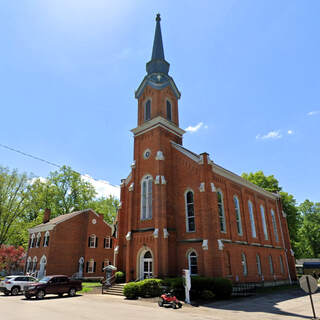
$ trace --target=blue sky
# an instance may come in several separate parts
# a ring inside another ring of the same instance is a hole
[[[137,108],[134,92],[145,75],[145,63],[150,61],[155,24],[155,14],[160,12],[162,17],[161,25],[166,59],[171,65],[170,72],[182,94],[179,104],[181,128],[197,128],[184,135],[184,146],[197,153],[206,151],[216,163],[236,173],[263,170],[267,175],[274,174],[285,191],[293,194],[300,203],[305,200],[320,201],[319,139],[320,135],[320,86],[319,1],[232,0],[208,1],[173,1],[49,0],[29,0],[10,1],[1,2],[0,19],[2,43],[0,54],[0,106],[1,112],[0,143],[27,152],[56,163],[70,165],[73,169],[116,185],[129,173],[133,155],[133,139],[130,130],[136,126]],[[20,155],[0,147],[0,165],[33,173],[37,176],[46,176],[54,167]]]

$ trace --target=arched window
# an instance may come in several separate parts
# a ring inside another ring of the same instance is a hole
[[[282,275],[284,272],[284,267],[282,257],[283,256],[279,256],[280,267],[280,271]]]
[[[251,226],[252,236],[254,238],[256,238],[256,233],[255,222],[253,210],[253,206],[251,201],[248,201],[248,205],[250,221]]]
[[[243,269],[243,275],[246,276],[247,276],[248,273],[247,266],[246,256],[243,252],[241,255],[241,261]]]
[[[257,271],[259,275],[262,275],[261,262],[260,257],[257,253],[256,257]]]
[[[39,232],[37,235],[36,247],[40,247],[41,241],[41,235]]]
[[[166,100],[166,105],[167,119],[171,121],[172,119],[172,107],[170,101]]]
[[[144,120],[146,121],[150,120],[151,116],[151,100],[147,100],[145,104]]]
[[[197,258],[197,254],[193,251],[188,254],[188,261],[190,273],[192,275],[197,275],[198,273]]]
[[[44,240],[43,246],[46,247],[49,245],[50,234],[49,231],[46,231],[45,235]]]
[[[237,196],[235,196],[233,197],[235,209],[236,220],[237,226],[237,231],[239,235],[242,235],[242,227],[241,218],[240,207],[239,200]]]
[[[195,223],[194,204],[194,198],[193,193],[192,191],[188,191],[185,195],[186,211],[186,228],[187,232],[194,232],[195,230]]]
[[[93,234],[89,236],[88,241],[88,247],[91,248],[97,248],[98,244],[98,239],[95,234]]]
[[[37,271],[36,270],[37,264],[37,259],[36,255],[33,259],[32,273],[33,272]]]
[[[220,226],[220,231],[225,232],[226,232],[225,215],[224,211],[223,196],[222,192],[219,190],[217,191],[218,205],[219,218]]]
[[[276,241],[279,242],[279,238],[278,233],[276,220],[275,215],[275,213],[273,209],[271,209],[271,215],[273,227],[273,229]]]
[[[35,234],[33,234],[31,235],[30,248],[36,247],[35,246]]]
[[[273,265],[272,257],[273,256],[269,255],[268,260],[269,260],[270,274],[274,275],[272,274],[274,274],[274,270]]]
[[[28,273],[32,271],[32,260],[30,256],[29,256],[27,260],[26,268],[26,272]]]
[[[263,205],[260,205],[260,209],[262,221],[264,236],[265,240],[268,240],[268,233],[267,229],[266,220],[265,213]]]
[[[141,220],[153,219],[152,218],[152,176],[149,175],[143,178],[141,185]]]
[[[95,263],[94,259],[89,259],[91,260],[87,261],[86,268],[86,272],[89,273],[94,273],[96,270],[96,261]]]

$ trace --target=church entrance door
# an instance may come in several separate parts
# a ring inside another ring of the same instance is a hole
[[[140,278],[143,279],[152,278],[153,276],[153,260],[152,255],[150,251],[146,251],[141,254],[140,265]]]

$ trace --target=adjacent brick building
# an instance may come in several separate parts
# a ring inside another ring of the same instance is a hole
[[[168,74],[170,64],[165,61],[160,26],[160,17],[158,14],[151,62],[146,63],[147,74],[135,93],[138,103],[138,116],[137,127],[132,130],[134,137],[134,159],[129,177],[121,182],[121,206],[117,218],[117,246],[115,252],[115,263],[119,269],[126,272],[126,281],[155,276],[180,276],[182,269],[187,268],[195,275],[228,277],[234,281],[247,282],[272,281],[278,280],[289,281],[296,278],[294,260],[291,249],[286,217],[283,211],[279,195],[268,192],[216,164],[207,153],[195,154],[182,146],[183,131],[179,126],[179,116],[178,103],[180,93],[173,79]]]
[[[61,215],[50,220],[50,210],[46,209],[44,216],[43,223],[34,227],[29,230],[30,238],[26,264],[26,272],[35,273],[40,279],[43,275],[56,274],[64,274],[69,276],[88,277],[102,277],[105,273],[102,269],[106,266],[113,263],[113,248],[112,237],[113,227],[104,222],[103,215],[97,213],[90,209],[74,212],[67,214]]]

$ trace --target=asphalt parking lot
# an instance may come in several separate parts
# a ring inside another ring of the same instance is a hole
[[[227,301],[222,301],[199,307],[185,306],[182,309],[174,310],[170,308],[161,308],[156,304],[155,300],[139,300],[133,301],[123,299],[125,298],[106,295],[99,295],[91,294],[59,298],[55,296],[48,296],[42,300],[26,300],[23,295],[15,296],[0,296],[0,309],[1,319],[10,320],[24,319],[25,320],[43,320],[44,316],[46,320],[94,319],[97,320],[115,319],[120,320],[129,319],[135,320],[150,319],[154,320],[163,319],[221,319],[225,320],[232,319],[242,320],[261,319],[265,320],[274,319],[311,319],[312,312],[308,296],[299,289],[294,290],[246,298],[240,298]],[[320,292],[313,295],[317,315],[320,316]]]

